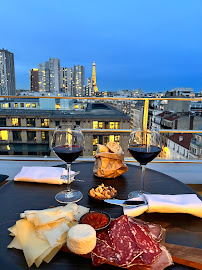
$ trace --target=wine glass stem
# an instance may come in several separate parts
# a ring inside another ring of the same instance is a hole
[[[141,165],[142,172],[141,175],[141,187],[140,194],[143,194],[144,192],[144,178],[146,167],[145,165]]]
[[[67,165],[67,173],[68,177],[67,186],[67,193],[70,193],[71,191],[71,164],[67,164],[69,163],[65,164]]]

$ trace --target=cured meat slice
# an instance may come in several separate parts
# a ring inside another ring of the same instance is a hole
[[[155,241],[160,242],[162,240],[163,232],[161,225],[157,224],[154,224],[148,223],[139,219],[136,219],[132,217],[129,217],[129,221],[135,222],[135,223],[140,225],[140,226],[144,227],[144,228],[147,232]]]
[[[94,266],[98,266],[105,263],[106,261],[106,259],[100,257],[95,254],[96,253],[91,252],[91,256],[92,262]]]
[[[118,266],[123,267],[127,267],[134,261],[136,257],[140,256],[142,254],[142,250],[138,245],[134,236],[134,234],[129,223],[128,218],[126,215],[124,215],[113,221],[112,222],[109,231],[109,235],[112,242],[112,247],[114,248],[115,252],[115,262]]]
[[[104,241],[97,239],[96,246],[93,250],[92,253],[97,256],[103,258],[103,260],[110,262],[114,262],[116,258],[115,257],[115,252],[112,247],[111,247]]]
[[[170,254],[167,249],[163,246],[159,247],[161,248],[162,252],[157,259],[153,264],[149,266],[147,265],[138,265],[138,266],[137,270],[139,269],[140,270],[146,270],[144,269],[153,270],[163,270],[169,266],[173,264],[172,258]],[[129,265],[132,266],[134,265]]]
[[[109,235],[108,229],[102,229],[104,230],[97,231],[96,235],[98,239],[105,241],[108,245],[112,247],[112,243],[110,238]]]
[[[144,227],[139,225],[131,220],[130,221],[130,225],[132,229],[134,236],[137,242],[139,247],[143,250],[143,253],[141,254],[141,258],[144,264],[149,265],[151,265],[157,258],[161,253],[162,251],[158,243],[153,240],[151,236],[150,237]]]
[[[149,233],[155,241],[160,242],[162,239],[163,235],[163,231],[161,225],[155,224],[148,224],[149,232]]]

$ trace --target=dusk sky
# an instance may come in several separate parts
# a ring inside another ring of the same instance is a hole
[[[140,88],[144,91],[165,91],[177,87],[191,87],[198,91],[202,91],[202,0],[84,0],[71,1],[67,0],[36,0],[32,1],[26,0],[2,0],[0,6],[1,10],[0,23],[1,27],[0,34],[0,48],[4,48],[14,53],[16,78],[16,88],[29,89],[29,70],[38,67],[38,63],[43,63],[51,57],[59,58],[61,62],[61,67],[72,67],[77,64],[84,65],[86,70],[85,78],[92,76],[92,62],[96,61],[97,85],[99,90],[116,91],[120,89],[135,89]]]

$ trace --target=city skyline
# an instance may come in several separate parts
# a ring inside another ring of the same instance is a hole
[[[92,61],[96,62],[97,83],[99,91],[117,91],[121,89],[135,89],[140,88],[144,91],[164,91],[178,87],[191,87],[197,92],[202,90],[202,38],[200,34],[202,19],[200,15],[202,10],[202,2],[197,0],[193,2],[188,0],[166,1],[126,1],[123,5],[122,1],[107,1],[97,2],[95,7],[92,1],[72,3],[62,1],[60,5],[54,5],[54,1],[35,1],[35,5],[30,11],[30,5],[27,1],[21,0],[21,4],[19,9],[19,2],[11,1],[2,3],[2,8],[10,11],[1,15],[0,21],[4,26],[1,35],[0,48],[4,48],[13,53],[15,58],[16,89],[29,89],[29,71],[45,60],[51,58],[59,58],[63,67],[72,67],[76,65],[85,66],[86,79],[92,75]],[[54,15],[55,21],[51,21],[50,14]]]

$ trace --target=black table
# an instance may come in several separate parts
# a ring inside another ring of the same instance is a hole
[[[58,205],[54,198],[55,194],[65,189],[65,186],[17,182],[11,181],[0,188],[0,197],[1,201],[0,208],[0,270],[9,269],[16,270],[25,269],[29,269],[24,258],[22,251],[11,249],[7,249],[7,245],[11,242],[12,238],[7,230],[10,227],[19,219],[19,214],[25,210],[34,209],[44,209],[49,207]],[[114,179],[106,179],[98,178],[93,175],[93,162],[87,162],[83,163],[76,163],[72,165],[72,169],[76,171],[82,171],[78,177],[86,182],[73,182],[72,187],[81,191],[84,195],[83,199],[78,203],[92,209],[103,210],[107,212],[114,218],[123,214],[121,207],[104,203],[96,203],[88,197],[87,192],[90,187],[103,183],[106,185],[112,185],[117,189],[118,193],[117,197],[121,199],[125,199],[130,191],[140,189],[140,180],[141,170],[138,166],[129,165],[129,170],[123,175]],[[166,238],[166,242],[181,245],[199,248],[202,248],[202,219],[188,214],[167,214],[153,213],[151,214],[145,213],[138,218],[155,223],[160,223],[163,227],[167,229]],[[147,169],[145,176],[145,190],[152,193],[161,194],[176,194],[195,193],[192,189],[175,179],[164,174],[151,170]],[[112,270],[121,268],[107,265],[103,265],[98,268],[93,266],[90,260],[70,254],[59,252],[49,264],[42,263],[39,269],[55,269],[64,270],[89,269]],[[188,267],[175,264],[167,269],[193,269]],[[34,265],[30,269],[37,269]],[[201,200],[202,198],[198,195]]]

